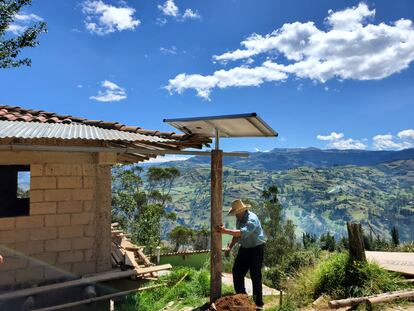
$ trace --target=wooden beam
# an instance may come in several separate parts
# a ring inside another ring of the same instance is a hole
[[[211,284],[210,293],[210,302],[213,302],[221,297],[222,283],[222,256],[221,252],[222,248],[222,238],[220,233],[215,230],[217,227],[222,225],[222,167],[223,151],[216,149],[211,151],[211,248],[210,267],[211,277],[210,286]]]
[[[410,299],[414,298],[414,290],[411,290],[411,291],[396,293],[390,293],[390,294],[377,297],[374,297],[367,299],[368,304],[370,305],[374,304],[391,302],[396,300],[405,299]]]
[[[148,274],[154,272],[165,270],[172,269],[172,266],[169,264],[165,264],[163,265],[147,267],[137,268],[135,270],[138,275]]]
[[[137,268],[139,268],[139,266],[135,259],[134,253],[130,251],[126,251],[125,254],[125,264],[132,267]]]
[[[392,292],[388,292],[375,295],[368,296],[362,297],[353,297],[344,299],[328,301],[330,302],[328,304],[330,308],[336,308],[334,309],[340,308],[354,306],[365,302],[371,299],[375,299],[372,301],[376,301],[376,299],[386,297],[395,297],[400,295],[404,295],[407,293],[411,293],[414,291],[410,289],[406,289],[404,290],[396,291]]]

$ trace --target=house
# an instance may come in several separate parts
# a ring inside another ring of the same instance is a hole
[[[111,271],[111,165],[118,163],[133,163],[140,162],[159,155],[188,148],[201,148],[211,140],[201,136],[148,130],[133,126],[127,126],[119,123],[85,119],[43,111],[0,105],[0,252],[6,260],[0,268],[0,294],[31,286],[60,282],[68,277],[75,278],[81,276]]]

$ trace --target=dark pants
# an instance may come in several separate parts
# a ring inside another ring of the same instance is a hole
[[[263,262],[264,250],[264,245],[260,245],[253,248],[246,248],[240,247],[232,270],[234,287],[236,293],[246,293],[244,279],[249,270],[252,281],[253,287],[253,298],[257,306],[263,306],[262,287],[262,275],[261,270]]]

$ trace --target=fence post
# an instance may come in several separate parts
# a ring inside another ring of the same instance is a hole
[[[347,222],[347,227],[349,242],[349,250],[350,258],[351,260],[360,261],[366,261],[365,249],[364,244],[362,227],[361,224],[358,224]]]

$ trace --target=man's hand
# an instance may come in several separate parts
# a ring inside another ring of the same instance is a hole
[[[222,234],[227,232],[227,229],[223,226],[225,225],[220,225],[222,226],[217,226],[216,228],[216,232],[221,233],[222,233]]]
[[[0,255],[0,265],[2,265],[4,261],[3,257]]]

